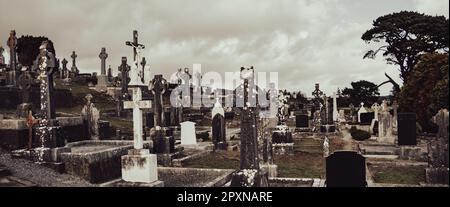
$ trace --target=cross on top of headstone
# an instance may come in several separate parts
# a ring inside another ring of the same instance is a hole
[[[68,63],[68,61],[64,58],[62,61],[63,70],[67,69],[67,67],[66,67]]]
[[[378,112],[380,108],[380,105],[379,104],[375,102],[372,106],[371,108],[376,112]]]
[[[134,30],[133,33],[133,41],[131,42],[132,41],[128,41],[127,40],[126,45],[129,46],[133,47],[133,53],[134,61],[136,61],[137,51],[138,48],[143,49],[145,48],[145,45],[139,44],[138,41],[138,31]]]
[[[106,75],[106,60],[108,57],[108,53],[106,53],[106,48],[102,48],[101,51],[100,55],[99,53],[99,57],[101,60],[101,75]]]

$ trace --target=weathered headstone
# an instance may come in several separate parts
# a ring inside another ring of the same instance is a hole
[[[326,158],[326,187],[367,187],[366,176],[366,169],[365,158],[361,155],[356,152],[352,151],[337,151],[332,154]]]
[[[19,72],[17,66],[17,39],[15,30],[11,30],[10,35],[7,41],[7,44],[10,49],[9,56],[10,54],[10,69],[12,73],[12,85],[17,86],[18,84],[18,80]]]
[[[76,65],[76,59],[78,56],[75,51],[73,51],[71,56],[72,60],[72,64],[71,71],[73,75],[73,77],[77,76],[79,72],[79,71]]]
[[[223,108],[218,99],[217,100],[212,110],[212,140],[215,147],[215,149],[223,150],[227,150],[226,134],[225,113]]]
[[[374,119],[377,120],[378,120],[379,116],[378,118],[380,108],[381,108],[379,104],[375,102],[372,106],[373,107],[371,107],[374,112]]]
[[[426,182],[434,184],[449,184],[449,142],[448,144],[449,138],[448,130],[449,122],[449,111],[446,109],[442,109],[432,118],[432,122],[436,124],[439,128],[435,138],[431,140],[428,144],[428,149],[429,165],[426,169]]]
[[[138,67],[135,64],[131,72],[131,77],[130,86],[133,90],[132,101],[124,101],[124,108],[133,110],[133,125],[134,149],[128,151],[128,155],[122,156],[122,180],[129,182],[152,183],[158,183],[157,163],[157,159],[156,155],[150,153],[149,149],[143,149],[143,117],[142,110],[145,109],[151,108],[151,101],[143,101],[141,87],[145,86],[139,77]],[[135,53],[135,59],[140,59],[139,52]]]
[[[40,47],[40,53],[37,58],[35,62],[39,67],[39,73],[40,86],[41,108],[40,116],[41,120],[37,129],[37,136],[39,137],[40,147],[36,151],[40,152],[38,158],[38,162],[45,162],[44,153],[50,148],[61,146],[63,144],[58,138],[59,128],[58,123],[56,120],[55,109],[53,97],[53,74],[55,71],[56,64],[56,60],[53,54],[47,50],[48,42],[44,41]]]
[[[65,79],[69,78],[69,72],[67,67],[68,61],[64,58],[61,63],[62,63],[62,75],[61,79]]]
[[[117,103],[117,112],[119,117],[124,115],[123,105],[123,101],[128,101],[130,97],[129,96],[128,89],[129,75],[130,67],[127,63],[127,59],[126,57],[122,57],[121,61],[121,65],[119,66],[120,76],[121,93],[119,99]]]
[[[389,113],[386,100],[383,100],[381,111],[378,118],[378,137],[385,141],[390,142],[388,143],[393,143],[395,142],[395,138],[393,135],[392,130],[393,132],[392,125],[392,115]]]
[[[154,96],[154,108],[155,126],[159,126],[162,127],[163,125],[163,99],[162,95],[164,94],[167,89],[167,83],[165,79],[164,79],[162,75],[155,75],[154,79],[150,82],[150,88]]]
[[[81,113],[83,120],[86,125],[88,138],[94,140],[99,140],[99,125],[100,111],[93,105],[95,104],[91,101],[93,97],[91,94],[87,94],[85,98],[86,99],[86,103],[83,107]]]
[[[24,118],[28,116],[29,109],[30,111],[32,107],[32,106],[30,102],[30,97],[31,87],[33,82],[33,78],[31,76],[28,71],[25,71],[20,75],[19,80],[19,88],[21,92],[22,102],[22,104],[18,105],[17,110],[17,116],[20,118]]]
[[[356,118],[356,111],[355,107],[351,102],[349,106],[350,110],[350,119],[352,123],[355,123],[357,121]]]
[[[241,90],[240,89],[235,93],[243,93],[237,95],[238,97],[242,96],[241,116],[240,149],[240,170],[233,174],[231,186],[239,187],[259,187],[268,186],[268,177],[267,172],[261,170],[259,165],[258,150],[258,135],[257,128],[258,130],[257,118],[258,110],[256,106],[257,100],[256,94],[253,92],[256,87],[253,67],[247,68],[241,67],[241,78],[243,82]]]
[[[411,145],[415,145],[417,144],[416,135],[416,114],[414,113],[398,113],[398,145],[401,146]]]
[[[106,53],[106,48],[102,48],[101,51],[100,55],[99,53],[99,57],[101,60],[101,73],[98,77],[97,75],[97,81],[96,90],[99,91],[104,92],[107,90],[108,82],[108,78],[106,75],[106,60],[108,57],[108,53]]]
[[[186,122],[181,123],[181,145],[183,145],[185,147],[196,147],[197,145],[196,132],[195,127],[195,123],[193,122],[188,121]]]
[[[339,116],[339,114],[337,104],[337,100],[336,93],[333,93],[333,121],[336,121],[337,123]]]

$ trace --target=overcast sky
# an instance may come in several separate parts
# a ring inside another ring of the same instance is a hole
[[[7,49],[6,42],[10,30],[15,29],[18,37],[23,35],[46,36],[54,42],[58,58],[70,59],[71,50],[78,51],[78,68],[83,72],[100,72],[100,60],[98,56],[102,47],[106,47],[109,54],[106,65],[111,65],[115,75],[122,56],[127,56],[131,61],[132,51],[124,42],[132,39],[132,30],[138,30],[141,43],[146,45],[144,53],[150,68],[150,75],[161,74],[168,78],[178,68],[191,67],[196,63],[202,64],[202,71],[237,71],[242,66],[254,66],[256,71],[279,72],[279,87],[291,90],[301,90],[309,96],[314,88],[314,83],[320,83],[323,91],[330,94],[338,88],[350,87],[350,82],[363,79],[378,83],[385,81],[384,72],[398,78],[398,72],[395,66],[387,65],[382,57],[372,60],[362,59],[365,52],[372,47],[361,40],[361,35],[370,28],[373,20],[380,16],[402,10],[417,11],[432,15],[445,15],[448,19],[449,5],[448,0],[316,0],[290,1],[276,0],[270,1],[254,0],[250,1],[218,0],[142,1],[116,0],[41,0],[37,1],[21,0],[0,0],[0,45]],[[387,95],[391,89],[390,85],[381,88],[382,95]]]

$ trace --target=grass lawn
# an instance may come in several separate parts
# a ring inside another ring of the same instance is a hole
[[[375,183],[381,183],[404,184],[411,184],[415,185],[421,182],[425,182],[425,170],[423,166],[369,166],[369,170],[371,171]]]
[[[223,151],[219,151],[210,154],[201,158],[185,162],[183,166],[183,167],[196,168],[207,168],[228,169],[238,169],[240,161],[239,156],[239,152],[233,151],[234,152]]]

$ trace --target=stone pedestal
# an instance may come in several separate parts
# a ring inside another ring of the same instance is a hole
[[[263,170],[251,169],[241,169],[233,174],[232,177],[231,183],[231,187],[268,187],[269,185],[268,178],[268,174],[267,172]]]
[[[108,77],[105,75],[99,75],[97,78],[97,84],[95,88],[95,90],[99,91],[100,92],[105,92],[107,91],[108,81]]]
[[[128,151],[128,155],[121,156],[122,172],[122,179],[127,182],[148,183],[158,182],[157,165],[157,158],[155,154],[150,154],[148,149],[142,149],[138,150],[134,149]]]

